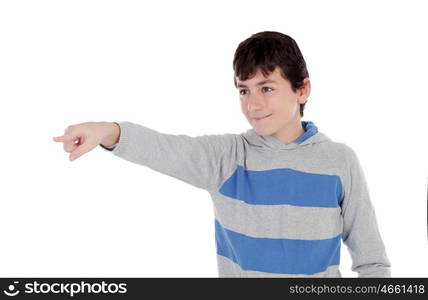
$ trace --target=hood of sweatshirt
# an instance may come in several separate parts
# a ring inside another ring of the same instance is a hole
[[[301,121],[302,126],[305,132],[295,140],[289,144],[285,144],[281,141],[275,137],[270,135],[264,136],[257,134],[254,129],[250,129],[246,131],[241,134],[247,141],[250,144],[256,147],[267,148],[281,150],[291,150],[300,148],[308,145],[322,142],[327,141],[331,141],[331,139],[323,133],[319,132],[317,126],[311,121]]]

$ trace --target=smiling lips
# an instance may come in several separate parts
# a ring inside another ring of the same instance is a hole
[[[253,119],[258,121],[259,120],[265,119],[266,118],[272,115],[273,114],[268,114],[270,115],[267,115],[263,117],[257,118],[253,118]]]

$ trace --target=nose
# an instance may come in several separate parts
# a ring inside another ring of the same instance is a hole
[[[247,106],[247,110],[250,111],[255,111],[262,110],[265,104],[263,98],[256,95],[254,96],[250,96],[248,99]]]

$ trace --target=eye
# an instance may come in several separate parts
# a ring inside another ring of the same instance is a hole
[[[242,92],[245,91],[243,92],[247,91],[243,89],[238,92],[240,93],[238,94],[243,95]]]
[[[274,90],[272,88],[268,87],[263,87],[264,90],[265,88],[267,89]]]

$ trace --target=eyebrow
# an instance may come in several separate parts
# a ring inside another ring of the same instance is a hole
[[[276,81],[269,79],[261,81],[256,84],[258,86],[262,85],[266,83],[277,83]],[[238,88],[241,87],[247,87],[247,86],[242,84],[238,84],[237,86]]]

